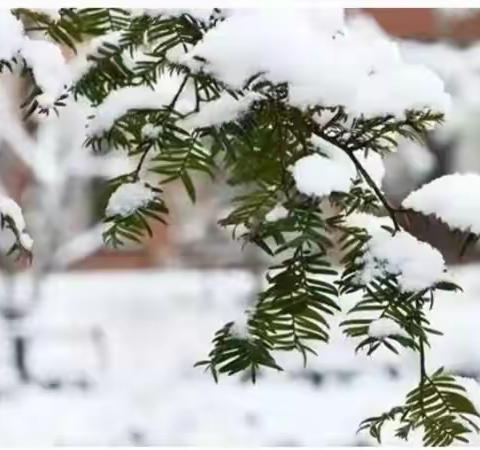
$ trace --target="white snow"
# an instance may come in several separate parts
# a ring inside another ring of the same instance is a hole
[[[248,110],[253,102],[261,97],[259,94],[251,92],[237,100],[228,93],[222,94],[218,99],[202,104],[199,112],[195,113],[180,121],[179,125],[187,129],[192,129],[213,126],[232,121],[237,120]]]
[[[156,139],[159,135],[162,132],[161,127],[149,123],[145,125],[144,125],[141,131],[142,135],[143,138],[148,139]]]
[[[404,350],[398,356],[380,348],[372,358],[354,351],[355,342],[343,335],[333,321],[331,343],[315,347],[319,357],[311,355],[305,371],[299,356],[280,353],[276,356],[285,369],[284,373],[266,371],[254,386],[237,378],[223,378],[216,385],[207,372],[191,366],[211,349],[212,332],[242,313],[254,287],[254,279],[244,271],[223,271],[154,270],[148,271],[78,272],[53,275],[45,282],[42,299],[29,326],[32,345],[30,360],[36,375],[45,381],[60,376],[67,380],[85,377],[94,385],[84,391],[69,386],[55,391],[33,386],[20,387],[8,379],[5,326],[0,322],[1,397],[0,406],[0,442],[1,446],[104,445],[134,445],[135,434],[143,445],[172,446],[206,445],[227,446],[325,446],[376,445],[365,433],[356,434],[359,422],[403,402],[405,394],[418,382],[418,355]],[[480,313],[478,265],[455,268],[465,292],[460,294],[442,292],[429,316],[434,327],[445,332],[445,336],[432,336],[427,360],[429,373],[442,365],[449,371],[478,374],[480,370],[480,351],[472,343],[480,340],[478,317]],[[383,439],[385,445],[403,446],[387,425]],[[104,344],[98,348],[90,337],[96,328],[104,331]],[[305,378],[312,371],[321,375],[320,383],[316,386]],[[341,299],[346,308],[359,298]],[[27,283],[22,277],[17,286],[25,291]],[[0,279],[0,289],[4,289],[6,279]],[[395,370],[396,377],[389,377],[388,370]],[[421,445],[413,439],[408,444]],[[327,409],[318,405],[333,405]]]
[[[435,283],[443,279],[445,265],[442,254],[428,244],[418,240],[407,232],[401,231],[392,236],[386,230],[378,233],[374,233],[367,244],[368,249],[362,258],[364,266],[361,276],[361,281],[366,284],[375,278],[388,274],[397,275],[398,282],[401,290],[405,292],[418,291],[431,287]]]
[[[362,212],[355,212],[348,215],[345,221],[347,226],[352,227],[356,227],[365,229],[370,236],[372,236],[381,233],[387,233],[385,229],[381,226],[386,226],[392,228],[392,222],[389,216],[384,216],[380,217],[370,214]]]
[[[72,81],[69,70],[64,57],[59,46],[52,42],[44,40],[34,40],[26,38],[23,43],[21,52],[26,61],[27,65],[31,68],[36,82],[45,94],[54,99],[58,98]]]
[[[294,163],[291,169],[297,188],[301,193],[311,196],[323,197],[329,195],[333,192],[348,192],[352,185],[352,181],[351,174],[345,167],[334,160],[319,154],[313,154],[301,158]]]
[[[14,200],[8,197],[1,195],[0,198],[0,213],[11,218],[18,233],[19,237],[20,244],[27,250],[31,250],[33,245],[33,241],[31,237],[25,232],[26,225],[21,208]]]
[[[22,23],[14,17],[8,9],[0,9],[0,60],[10,61],[18,52],[22,46],[24,38],[24,31]]]
[[[242,339],[247,339],[249,336],[249,331],[248,322],[250,315],[250,311],[245,311],[240,318],[236,319],[233,323],[230,329],[230,334],[234,337]]]
[[[343,150],[330,142],[317,136],[313,136],[312,142],[325,156],[319,154],[309,155],[298,160],[294,164],[291,169],[294,178],[299,191],[307,195],[326,196],[333,192],[348,192],[352,186],[354,180],[358,178],[357,170],[353,162]],[[367,155],[364,151],[356,151],[355,156],[359,162],[377,185],[380,189],[385,171],[382,158],[379,154],[370,151]],[[365,180],[362,180],[365,187],[367,187]]]
[[[160,16],[167,18],[175,18],[180,16],[184,14],[188,14],[200,21],[204,22],[208,21],[213,12],[211,8],[151,8],[142,10],[142,13],[153,17]]]
[[[155,198],[155,193],[142,182],[139,181],[134,183],[124,183],[115,190],[110,197],[106,210],[106,216],[112,216],[119,215],[125,217],[130,215],[140,208],[145,206]]]
[[[404,334],[402,327],[395,321],[389,318],[379,318],[371,322],[369,326],[368,331],[369,336],[379,338],[395,335],[400,335]]]
[[[154,89],[144,86],[131,86],[119,89],[110,93],[104,101],[95,111],[95,116],[90,122],[88,128],[89,135],[98,135],[112,127],[115,121],[130,110],[135,109],[160,109],[166,107],[173,99],[179,87],[178,80],[176,77],[162,77],[162,82]],[[179,100],[176,105],[176,110],[180,112],[186,112],[191,105],[187,102]]]
[[[235,88],[240,88],[247,79],[259,72],[274,83],[289,82],[290,102],[299,107],[321,104],[327,106],[343,105],[350,113],[368,116],[390,113],[403,118],[405,110],[430,108],[442,112],[449,109],[449,96],[445,93],[443,83],[435,73],[425,68],[409,64],[402,60],[397,44],[380,34],[368,33],[344,23],[342,10],[330,8],[320,9],[243,9],[230,11],[226,19],[206,34],[203,40],[185,55],[180,57],[179,62],[188,65],[193,70],[203,70],[210,72]],[[196,60],[195,56],[206,59],[206,64]]]
[[[283,205],[279,204],[278,204],[273,208],[266,214],[265,219],[267,221],[276,221],[287,217],[289,212]]]
[[[418,212],[428,215],[432,214],[452,228],[464,231],[470,231],[475,234],[480,234],[480,204],[477,197],[476,192],[480,192],[480,175],[472,173],[462,174],[456,173],[440,177],[426,184],[409,194],[402,204],[406,208],[410,208]]]
[[[434,111],[447,112],[450,107],[450,98],[444,90],[444,84],[440,77],[424,66],[416,65],[408,65],[404,66],[395,66],[372,74],[360,80],[358,87],[349,110],[355,115],[380,116],[391,114],[397,117],[402,117],[405,110],[410,109],[419,110],[430,109]]]

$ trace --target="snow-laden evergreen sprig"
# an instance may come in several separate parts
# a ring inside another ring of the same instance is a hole
[[[440,333],[429,324],[426,313],[438,290],[454,290],[458,288],[443,277],[443,261],[436,250],[418,242],[402,228],[405,208],[391,205],[381,189],[381,158],[395,150],[399,137],[423,141],[427,132],[441,121],[450,101],[439,78],[427,69],[404,62],[396,45],[384,37],[363,35],[346,21],[340,9],[310,13],[295,9],[287,11],[236,10],[199,16],[192,11],[97,9],[62,9],[55,20],[32,10],[16,9],[27,30],[34,29],[76,51],[89,39],[101,39],[86,53],[87,65],[79,64],[83,72],[73,74],[69,93],[76,98],[85,98],[94,106],[85,147],[102,153],[114,148],[136,159],[136,169],[111,181],[104,238],[115,247],[128,240],[140,241],[145,233],[151,234],[150,219],[164,220],[168,212],[160,186],[179,180],[192,200],[196,200],[194,174],[204,174],[213,179],[221,170],[236,193],[230,213],[219,224],[231,228],[235,237],[260,248],[272,258],[267,273],[267,287],[259,293],[245,320],[248,334],[239,333],[232,321],[216,332],[210,354],[198,364],[207,367],[215,377],[247,372],[254,382],[264,368],[282,369],[274,359],[278,350],[299,352],[305,364],[317,345],[328,344],[331,319],[340,309],[339,296],[354,292],[363,294],[341,326],[346,336],[356,341],[357,350],[372,354],[381,346],[398,354],[405,347],[419,354],[419,382],[403,404],[360,425],[377,439],[386,420],[400,420],[397,435],[405,439],[414,428],[423,428],[425,444],[444,445],[465,440],[476,427],[477,412],[453,378],[441,371],[428,375],[426,368],[430,335]],[[25,103],[28,114],[37,110],[43,90],[37,85]],[[427,274],[414,263],[417,255],[431,265]],[[278,220],[271,220],[271,211],[280,204],[284,210]],[[332,250],[342,255],[340,265],[332,261]],[[371,219],[371,214],[383,217],[380,225]]]

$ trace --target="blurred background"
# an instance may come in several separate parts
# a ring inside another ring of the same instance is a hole
[[[399,356],[378,352],[371,358],[354,354],[354,347],[333,325],[331,345],[318,347],[318,355],[303,369],[300,355],[278,355],[285,373],[263,373],[256,386],[241,378],[224,379],[216,386],[210,376],[192,365],[207,355],[213,333],[225,323],[240,317],[262,284],[262,275],[268,261],[254,249],[231,240],[230,231],[219,228],[216,223],[224,214],[232,193],[225,185],[198,178],[198,203],[191,205],[181,186],[169,185],[165,198],[172,212],[168,228],[154,222],[154,238],[114,251],[103,247],[99,222],[106,200],[101,193],[104,180],[129,170],[129,162],[117,154],[91,156],[82,148],[84,113],[72,107],[59,117],[34,117],[25,125],[21,120],[18,101],[26,87],[13,76],[0,75],[0,188],[23,206],[28,230],[35,240],[35,258],[31,268],[3,257],[0,262],[0,445],[365,445],[374,443],[365,436],[355,434],[359,421],[397,404],[417,380],[416,356],[406,352]],[[439,176],[455,172],[480,172],[480,10],[462,9],[367,9],[347,11],[350,17],[374,32],[386,33],[398,40],[405,59],[427,65],[442,77],[453,99],[453,110],[443,126],[429,135],[427,148],[406,141],[387,160],[383,190],[395,205],[415,188]],[[461,294],[440,294],[431,318],[434,326],[446,334],[434,340],[429,362],[433,369],[441,365],[459,375],[480,378],[480,276],[479,248],[472,248],[460,259],[457,252],[465,236],[450,233],[442,224],[429,218],[411,216],[410,232],[438,247],[451,265],[452,274],[465,291]],[[399,443],[387,429],[386,443]],[[345,310],[354,299],[342,299]],[[1,235],[0,242],[7,246],[9,237]]]

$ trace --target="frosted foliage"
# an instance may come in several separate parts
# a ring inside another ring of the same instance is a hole
[[[180,125],[187,129],[192,128],[196,128],[207,127],[220,124],[238,119],[241,115],[247,111],[251,105],[260,96],[255,93],[250,93],[243,97],[237,100],[227,93],[221,96],[216,100],[204,104],[201,108],[199,112],[192,115],[180,123]]]
[[[279,204],[278,204],[273,208],[266,214],[265,219],[268,221],[275,221],[286,218],[288,215],[288,210],[283,206]]]
[[[369,214],[361,212],[355,212],[347,216],[346,221],[346,225],[350,227],[354,227],[361,228],[365,229],[368,234],[372,236],[379,233],[387,233],[383,226],[391,227],[392,225],[391,219],[387,216],[383,217],[379,217]]]
[[[471,173],[463,174],[457,173],[440,177],[426,184],[409,194],[403,202],[403,206],[424,214],[428,215],[432,214],[452,228],[464,231],[470,231],[476,234],[480,234],[480,204],[477,197],[474,193],[480,191],[480,175]]]
[[[398,323],[391,319],[387,318],[380,318],[371,322],[369,326],[368,331],[369,336],[379,338],[395,335],[400,335],[404,334],[403,330]]]
[[[428,288],[442,279],[445,271],[445,265],[442,255],[435,249],[428,244],[420,241],[405,231],[398,232],[392,236],[387,232],[374,233],[368,243],[368,248],[362,259],[364,266],[361,276],[361,282],[366,284],[372,281],[376,277],[381,277],[389,274],[397,276],[400,288],[403,292],[418,291]]]
[[[161,16],[174,18],[182,15],[183,14],[188,14],[196,19],[204,22],[208,21],[212,13],[212,8],[156,8],[154,9],[146,9],[141,11],[144,13],[152,17]]]
[[[125,217],[130,215],[140,208],[145,206],[154,199],[154,192],[141,182],[137,182],[135,183],[130,183],[122,184],[110,197],[106,210],[106,215],[109,216],[119,215]]]
[[[449,105],[449,96],[445,93],[443,83],[435,73],[423,67],[409,64],[402,60],[397,44],[380,34],[366,32],[344,23],[342,9],[323,9],[290,9],[266,10],[258,9],[230,11],[226,20],[208,32],[203,39],[189,52],[180,58],[180,62],[188,65],[193,70],[205,70],[235,88],[239,88],[252,76],[260,74],[274,83],[289,82],[290,103],[303,108],[315,104],[346,106],[347,112],[369,116],[389,113],[403,118],[405,110],[429,108],[438,111],[446,111]],[[204,58],[206,62],[199,61],[196,57]]]
[[[33,241],[31,237],[25,232],[26,225],[21,208],[13,199],[4,196],[0,196],[0,213],[5,216],[8,216],[12,221],[18,233],[18,236],[20,243],[25,249],[30,250],[33,245]]]
[[[164,77],[160,86],[154,90],[146,86],[131,86],[119,89],[109,94],[102,104],[97,108],[95,116],[89,124],[89,134],[93,135],[97,135],[112,127],[115,121],[124,114],[133,109],[160,109],[165,107],[170,103],[177,91],[178,87],[178,78],[174,77],[170,78]],[[176,110],[180,112],[186,112],[190,106],[178,101],[176,105]]]
[[[78,81],[84,75],[95,65],[94,58],[101,56],[99,49],[106,44],[115,45],[119,44],[123,33],[120,31],[114,31],[94,38],[88,41],[89,42],[78,47],[76,56],[69,60],[68,65],[74,81]]]
[[[23,26],[7,9],[2,9],[0,12],[0,60],[9,60],[17,54],[23,44],[24,34]]]
[[[61,95],[67,85],[71,84],[71,77],[63,55],[58,45],[44,40],[36,40],[26,39],[22,48],[22,54],[28,65],[32,69],[36,82],[45,94],[55,99]]]
[[[348,192],[352,184],[351,172],[342,164],[330,158],[316,154],[311,154],[296,161],[291,170],[298,190],[304,194],[308,195],[321,197],[330,195],[333,192]]]

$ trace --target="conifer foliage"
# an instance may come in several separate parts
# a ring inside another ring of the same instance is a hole
[[[441,122],[449,102],[440,80],[425,68],[404,63],[395,45],[383,36],[373,37],[358,24],[346,22],[342,12],[316,11],[129,10],[100,9],[62,9],[55,15],[40,10],[15,9],[1,21],[21,25],[28,39],[49,43],[38,47],[45,65],[60,58],[50,47],[52,43],[72,50],[74,57],[64,64],[66,71],[51,73],[34,59],[21,39],[10,54],[0,46],[1,68],[29,78],[33,87],[23,105],[25,115],[60,113],[68,101],[86,101],[93,106],[85,152],[125,151],[137,162],[135,170],[111,181],[107,189],[112,193],[105,215],[105,241],[114,247],[151,233],[149,220],[167,221],[168,207],[162,196],[164,185],[179,180],[192,201],[196,201],[195,176],[202,173],[213,180],[222,171],[237,192],[230,212],[218,225],[231,228],[235,237],[268,253],[272,262],[266,275],[267,285],[244,318],[227,324],[214,335],[212,351],[198,365],[207,368],[216,380],[223,374],[248,373],[254,383],[262,369],[282,370],[274,357],[278,350],[299,352],[305,363],[318,345],[328,345],[331,319],[342,310],[341,296],[359,292],[361,298],[341,324],[344,334],[357,342],[357,350],[371,354],[383,347],[398,354],[404,347],[419,354],[419,381],[402,404],[379,416],[366,419],[359,427],[380,441],[382,425],[391,419],[398,423],[397,436],[406,439],[412,430],[421,428],[427,445],[446,445],[468,440],[469,433],[477,432],[479,414],[460,383],[443,369],[428,374],[426,362],[431,335],[442,333],[431,326],[425,312],[434,305],[437,291],[460,289],[448,280],[441,254],[430,246],[415,239],[402,226],[406,209],[390,206],[381,189],[382,157],[395,150],[399,138],[424,140],[426,132]],[[341,254],[341,262],[335,261],[332,254]]]

